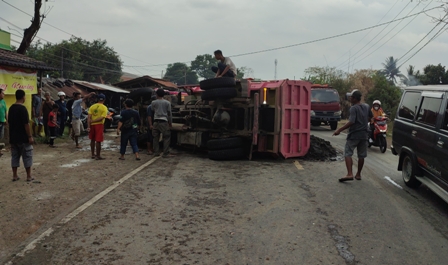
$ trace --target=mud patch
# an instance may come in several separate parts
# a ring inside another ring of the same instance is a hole
[[[81,159],[73,161],[73,163],[65,164],[64,164],[59,167],[66,168],[71,168],[79,166],[83,163],[86,163],[92,161],[91,159]]]
[[[351,265],[356,263],[354,254],[352,254],[349,250],[349,245],[346,238],[343,236],[339,235],[336,225],[328,225],[328,229],[332,237],[335,242],[335,245],[338,251],[340,256],[345,260],[346,264],[347,264]]]
[[[311,135],[310,138],[310,148],[308,152],[304,158],[303,156],[303,159],[315,161],[333,161],[342,160],[342,155],[332,146],[330,142],[318,137]]]

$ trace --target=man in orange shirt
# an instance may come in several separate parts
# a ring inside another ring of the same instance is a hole
[[[104,94],[98,94],[98,102],[90,107],[88,113],[88,129],[89,135],[91,150],[92,159],[101,160],[105,159],[101,155],[101,144],[104,139],[104,122],[107,115],[108,109],[104,104],[105,98],[106,98]],[[96,148],[96,156],[95,153],[95,146]]]

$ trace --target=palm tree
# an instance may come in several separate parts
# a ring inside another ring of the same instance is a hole
[[[419,79],[420,79],[420,72],[419,70],[415,71],[415,66],[409,65],[409,67],[407,69],[407,78],[405,78],[403,79],[403,83],[407,86],[411,86],[420,85],[421,83]]]
[[[394,83],[398,83],[397,82],[396,78],[398,77],[402,79],[406,78],[400,71],[398,66],[397,65],[398,60],[395,60],[392,55],[386,59],[385,63],[382,64],[384,68],[384,69],[380,71],[383,75],[385,75],[387,79]]]

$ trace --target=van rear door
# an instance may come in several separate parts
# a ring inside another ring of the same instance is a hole
[[[443,106],[442,111],[443,111],[440,116],[441,122],[440,129],[437,136],[436,143],[436,147],[434,152],[434,156],[438,159],[437,168],[441,173],[441,180],[445,190],[448,190],[448,160],[447,162],[448,156],[448,92],[445,95],[445,102]]]

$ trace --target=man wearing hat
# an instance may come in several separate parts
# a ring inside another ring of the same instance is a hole
[[[358,170],[354,178],[361,181],[361,172],[364,164],[364,160],[367,156],[368,136],[368,125],[370,120],[373,116],[369,106],[361,103],[362,93],[356,89],[352,93],[346,94],[349,96],[352,106],[350,109],[350,114],[348,123],[335,131],[333,135],[336,136],[340,134],[343,130],[349,129],[344,153],[347,170],[347,175],[344,177],[339,179],[340,182],[351,181],[354,179],[352,168],[353,163],[352,156],[355,149],[357,149],[358,161]]]
[[[104,125],[105,119],[107,115],[108,110],[104,103],[106,98],[104,94],[98,94],[98,102],[90,107],[88,113],[88,126],[87,130],[89,131],[89,138],[91,141],[90,145],[91,147],[91,155],[92,159],[101,160],[105,159],[101,155],[101,144],[104,139]],[[96,154],[95,151],[95,146],[96,148]]]

